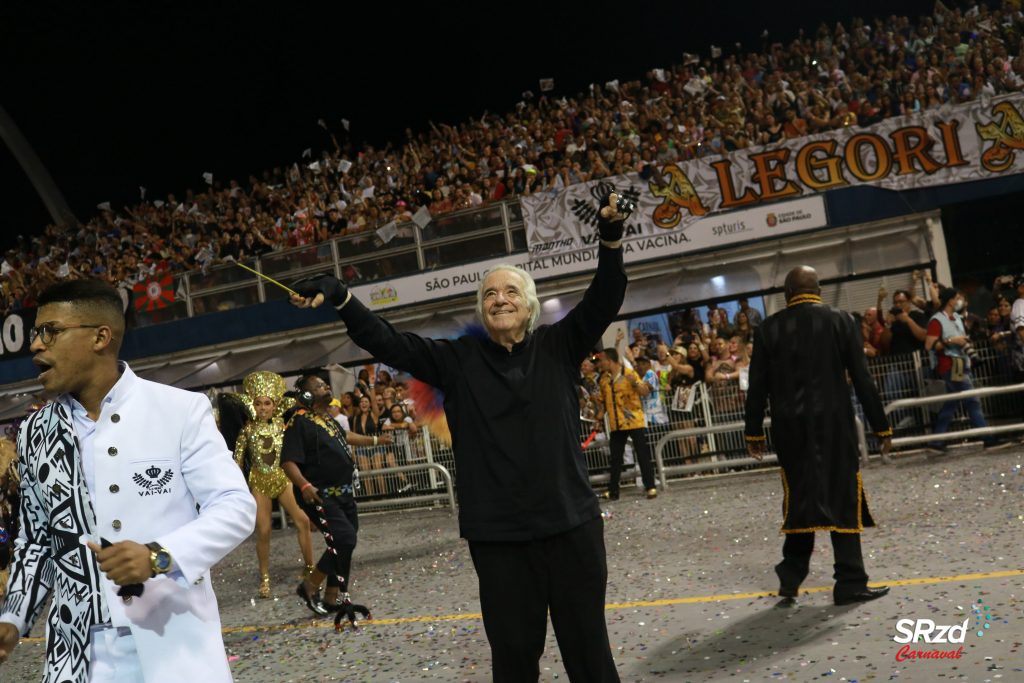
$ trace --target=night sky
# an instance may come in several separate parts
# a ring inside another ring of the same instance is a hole
[[[204,170],[224,180],[295,162],[305,147],[324,148],[330,141],[316,122],[321,117],[341,135],[340,118],[350,119],[354,143],[400,141],[405,128],[426,129],[428,119],[453,123],[484,112],[509,112],[527,88],[539,93],[538,78],[555,78],[555,96],[572,95],[592,82],[641,77],[646,70],[681,62],[683,51],[707,54],[709,45],[760,47],[760,32],[767,27],[771,40],[792,40],[800,27],[812,33],[820,22],[897,13],[915,16],[931,12],[932,0],[859,0],[855,2],[653,2],[636,9],[624,3],[423,3],[409,10],[387,2],[341,2],[311,9],[284,2],[275,10],[254,10],[255,4],[132,3],[99,12],[89,3],[5,3],[0,12],[0,102],[35,149],[79,219],[88,220],[98,202],[131,203],[139,199],[138,185],[148,187],[147,199],[202,186]],[[4,145],[0,151],[0,246],[6,247],[16,235],[38,232],[50,217],[9,150]]]

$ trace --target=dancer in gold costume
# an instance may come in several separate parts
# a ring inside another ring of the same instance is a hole
[[[288,406],[284,404],[285,383],[282,377],[270,371],[257,371],[246,376],[243,382],[244,394],[239,396],[247,406],[253,418],[242,429],[237,438],[234,453],[235,461],[242,467],[247,457],[250,466],[249,487],[257,503],[257,553],[260,575],[259,598],[270,598],[269,555],[272,503],[275,498],[292,519],[297,529],[298,539],[307,575],[312,571],[312,549],[309,519],[296,503],[290,482],[281,467],[280,459],[283,440],[284,423],[281,416]]]

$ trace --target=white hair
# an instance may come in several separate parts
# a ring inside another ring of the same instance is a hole
[[[483,309],[484,289],[484,284],[490,275],[499,271],[509,271],[519,276],[524,283],[523,292],[530,313],[527,323],[527,330],[532,332],[540,316],[540,303],[537,293],[536,285],[531,275],[521,267],[510,264],[498,264],[487,270],[483,275],[478,288],[476,310],[479,319],[482,323],[485,318]]]

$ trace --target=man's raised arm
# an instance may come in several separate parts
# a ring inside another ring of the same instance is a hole
[[[371,354],[375,359],[393,367],[410,373],[422,381],[437,387],[443,387],[448,368],[450,354],[446,353],[450,348],[451,342],[424,338],[408,332],[399,332],[388,322],[367,309],[365,305],[351,294],[346,285],[332,275],[321,275],[297,281],[292,286],[298,294],[291,297],[291,302],[300,308],[317,307],[325,303],[332,305],[346,324],[349,335],[356,344]]]
[[[635,207],[611,192],[603,202],[598,217],[598,228],[600,239],[597,270],[580,303],[560,321],[552,326],[554,333],[561,336],[562,342],[574,362],[580,360],[595,346],[601,335],[612,322],[622,306],[627,284],[621,241],[624,231],[624,222]]]

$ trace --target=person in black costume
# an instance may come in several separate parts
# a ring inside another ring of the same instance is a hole
[[[603,683],[619,681],[609,643],[604,612],[607,577],[603,524],[598,500],[590,486],[580,444],[580,424],[576,385],[580,364],[615,317],[623,301],[627,282],[621,246],[625,218],[633,208],[612,193],[601,201],[597,271],[581,302],[556,324],[535,326],[541,310],[530,274],[513,266],[497,266],[486,273],[478,290],[477,311],[487,337],[468,335],[455,340],[436,340],[398,331],[364,307],[338,280],[328,275],[293,284],[293,303],[303,308],[330,301],[346,324],[351,338],[378,360],[442,390],[456,464],[461,535],[467,539],[479,581],[484,626],[491,646],[493,675],[496,682],[537,681],[549,611],[569,679],[574,682]]]
[[[339,629],[342,618],[347,618],[353,626],[357,625],[356,612],[370,618],[369,608],[352,603],[349,595],[351,560],[357,542],[358,518],[355,500],[355,467],[350,445],[377,445],[390,437],[364,436],[344,431],[327,411],[332,397],[330,387],[317,375],[304,375],[297,383],[300,404],[305,403],[289,417],[284,433],[280,465],[292,483],[296,499],[311,521],[323,533],[326,548],[315,568],[299,585],[296,592],[314,614],[321,615],[336,610],[335,625]],[[318,599],[319,587],[326,580],[323,603]]]
[[[834,602],[841,605],[872,600],[889,593],[888,587],[868,588],[859,537],[864,527],[874,526],[865,498],[859,467],[858,440],[847,376],[848,374],[870,424],[881,441],[882,454],[889,453],[892,433],[876,388],[867,369],[859,328],[850,314],[830,308],[822,303],[816,271],[805,265],[790,271],[784,284],[788,307],[768,318],[756,329],[746,405],[745,434],[749,453],[756,458],[764,457],[765,439],[763,425],[767,400],[771,400],[773,442],[782,469],[784,532],[783,560],[775,568],[780,581],[780,607],[791,607],[808,572],[815,531],[830,531],[835,557]]]

